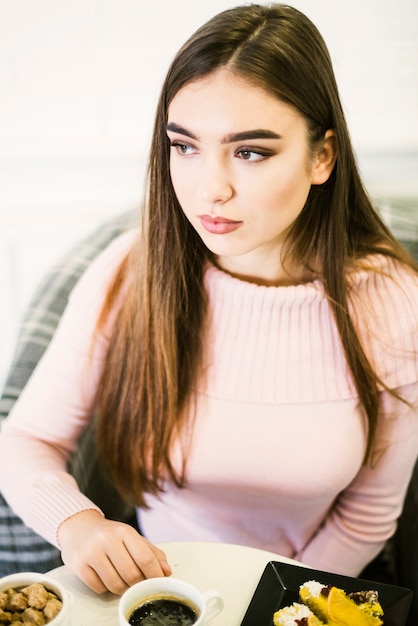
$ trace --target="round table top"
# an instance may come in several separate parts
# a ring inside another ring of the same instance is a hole
[[[211,626],[239,626],[266,565],[270,561],[279,561],[296,564],[297,562],[274,553],[238,545],[217,543],[179,542],[157,544],[166,552],[174,577],[190,582],[203,591],[209,588],[217,588],[224,598],[224,610],[210,622]],[[62,583],[74,597],[74,601],[70,622],[71,626],[117,626],[117,610],[119,597],[112,594],[97,595],[81,582],[65,565],[49,572],[50,576]]]

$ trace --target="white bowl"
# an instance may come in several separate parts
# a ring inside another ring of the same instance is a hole
[[[0,591],[4,591],[9,588],[20,589],[35,583],[40,583],[44,585],[47,590],[55,593],[62,602],[62,608],[53,620],[47,622],[48,626],[66,626],[70,624],[70,617],[71,607],[73,603],[73,597],[60,583],[47,575],[31,572],[22,572],[13,574],[0,578]]]

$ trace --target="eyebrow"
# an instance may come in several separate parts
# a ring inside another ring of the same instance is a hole
[[[275,132],[267,129],[255,129],[253,130],[242,131],[235,133],[231,133],[222,138],[221,143],[227,144],[245,140],[262,139],[280,139],[283,137]],[[195,140],[199,140],[199,138],[190,131],[179,125],[174,122],[170,122],[165,126],[167,131],[175,132],[183,135]]]

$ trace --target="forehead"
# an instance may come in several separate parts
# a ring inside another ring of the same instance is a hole
[[[219,126],[228,125],[228,130],[232,126],[239,129],[254,127],[271,127],[293,125],[305,126],[305,121],[302,115],[295,108],[264,89],[255,85],[248,80],[226,69],[222,68],[211,74],[190,82],[180,89],[174,97],[169,107],[168,114],[168,121],[189,125],[193,124],[213,127],[214,131]]]

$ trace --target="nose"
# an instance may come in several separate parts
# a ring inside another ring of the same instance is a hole
[[[217,204],[226,202],[233,196],[234,190],[231,176],[227,164],[221,160],[212,157],[204,160],[199,177],[198,186],[199,193],[203,201],[208,204]]]

